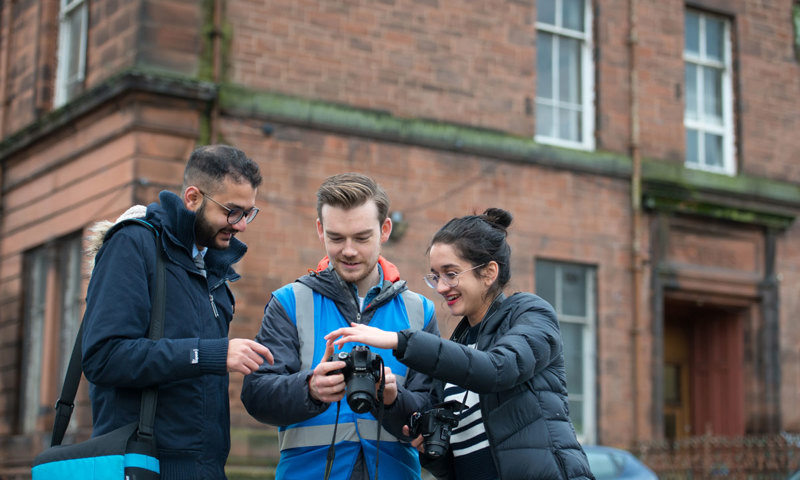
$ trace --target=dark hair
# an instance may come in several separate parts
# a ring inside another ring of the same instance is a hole
[[[369,200],[373,200],[377,206],[378,214],[378,221],[381,225],[388,216],[389,204],[389,198],[383,189],[370,177],[357,173],[342,173],[327,178],[317,190],[317,209],[318,217],[322,222],[322,206],[327,205],[348,210],[362,205]]]
[[[445,244],[453,246],[458,255],[475,266],[485,264],[494,261],[498,264],[499,269],[497,281],[489,289],[489,294],[499,292],[510,281],[510,260],[511,250],[506,240],[507,234],[507,228],[511,225],[513,218],[511,214],[505,210],[497,208],[489,208],[481,215],[471,215],[452,219],[448,222],[433,236],[428,251],[435,244]]]
[[[219,144],[203,146],[196,149],[191,154],[184,171],[183,188],[193,185],[212,193],[225,178],[229,178],[237,183],[249,182],[254,189],[261,185],[262,179],[258,165],[242,151],[233,146]]]

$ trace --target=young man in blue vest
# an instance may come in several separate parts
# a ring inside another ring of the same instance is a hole
[[[281,455],[276,474],[277,479],[324,478],[328,468],[330,480],[357,480],[374,478],[377,454],[380,480],[420,479],[418,454],[401,432],[411,413],[428,409],[431,378],[407,368],[395,359],[391,350],[371,350],[383,359],[386,378],[382,410],[377,400],[366,413],[355,413],[344,399],[346,383],[344,376],[336,371],[346,366],[344,361],[326,361],[334,351],[323,338],[329,332],[355,322],[392,330],[415,328],[438,334],[433,304],[426,298],[408,290],[396,267],[380,256],[381,245],[388,240],[392,228],[387,194],[370,178],[353,172],[329,177],[317,191],[317,232],[327,254],[316,271],[274,292],[267,306],[256,341],[268,347],[276,357],[273,365],[264,364],[255,372],[245,378],[241,398],[249,413],[261,422],[278,426]],[[334,462],[326,458],[336,430]],[[378,439],[378,419],[382,416],[382,430]]]

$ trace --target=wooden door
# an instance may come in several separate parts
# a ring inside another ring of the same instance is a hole
[[[673,319],[665,323],[664,336],[664,376],[663,380],[664,404],[664,435],[667,440],[679,440],[692,435],[690,377],[691,362],[690,333],[686,328],[684,321]]]
[[[691,372],[693,417],[692,426],[695,435],[704,434],[731,436],[740,436],[745,434],[744,415],[742,316],[735,313],[719,311],[701,310],[702,317],[692,322],[692,367]]]

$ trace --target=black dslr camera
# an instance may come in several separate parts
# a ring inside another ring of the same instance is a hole
[[[344,361],[346,365],[343,369],[330,372],[329,374],[343,373],[346,384],[346,397],[348,405],[356,413],[367,413],[376,402],[375,393],[375,384],[380,380],[383,373],[382,368],[382,360],[380,356],[375,354],[366,346],[357,345],[349,352],[342,352],[330,357],[329,361]]]
[[[465,406],[460,402],[453,400],[437,404],[424,413],[415,412],[410,416],[409,423],[410,436],[415,439],[420,433],[423,437],[423,443],[425,454],[432,458],[438,458],[446,453],[449,447],[450,436],[451,432],[460,422],[455,413],[461,411]]]

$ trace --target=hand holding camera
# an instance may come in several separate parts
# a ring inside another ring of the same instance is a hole
[[[384,405],[388,406],[393,404],[397,398],[398,394],[398,388],[397,377],[393,373],[390,367],[384,367],[384,371],[385,383],[383,401]]]
[[[459,424],[458,414],[465,406],[460,402],[452,400],[437,405],[423,413],[415,412],[410,416],[408,426],[409,436],[415,438],[421,435],[423,439],[423,453],[432,458],[438,458],[445,454],[449,448],[451,431]]]
[[[323,356],[323,360],[315,367],[307,381],[309,389],[309,393],[312,398],[320,402],[329,403],[336,403],[344,397],[346,384],[343,375],[341,375],[341,370],[344,366],[343,362],[333,359],[334,345],[329,341],[326,346],[326,350]]]
[[[330,357],[330,361],[337,360],[344,363],[344,367],[338,370],[331,371],[328,375],[343,374],[346,387],[346,396],[348,404],[355,413],[367,413],[377,402],[375,395],[375,384],[380,381],[383,371],[383,363],[381,357],[375,354],[366,346],[357,345],[349,352],[340,352],[336,355]]]

